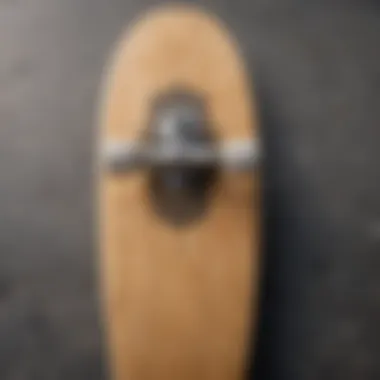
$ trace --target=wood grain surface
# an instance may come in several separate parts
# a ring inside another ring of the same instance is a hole
[[[248,348],[252,348],[250,340],[255,321],[259,268],[259,212],[258,175],[223,173],[220,177],[205,216],[200,220],[188,226],[178,228],[166,223],[153,212],[149,201],[146,172],[123,175],[111,174],[102,168],[99,178],[99,209],[100,271],[105,325],[108,341],[110,368],[114,380],[235,380],[244,378]],[[102,94],[100,145],[108,139],[137,139],[147,122],[152,98],[179,85],[200,94],[206,99],[207,109],[211,122],[219,139],[224,141],[235,138],[251,139],[257,135],[257,116],[251,93],[250,82],[235,43],[221,23],[203,11],[189,6],[174,6],[155,9],[136,22],[121,40],[108,70]]]

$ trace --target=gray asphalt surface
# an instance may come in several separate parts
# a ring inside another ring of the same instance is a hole
[[[265,168],[266,228],[266,272],[263,296],[262,321],[257,355],[253,358],[255,379],[307,380],[320,379],[370,380],[380,378],[380,68],[380,7],[378,1],[206,0],[200,2],[221,16],[235,33],[247,58],[259,92],[267,157]],[[91,185],[94,124],[98,85],[106,57],[122,29],[139,12],[158,2],[143,0],[0,0],[0,380],[16,380],[105,379],[105,359],[98,313],[92,221]]]

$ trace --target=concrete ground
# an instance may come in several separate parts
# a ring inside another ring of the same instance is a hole
[[[221,16],[235,33],[246,56],[259,93],[267,158],[265,167],[266,243],[266,272],[262,304],[262,318],[257,354],[252,358],[254,379],[308,380],[319,379],[372,380],[380,377],[380,54],[380,7],[378,1],[244,0],[205,0],[200,2]],[[16,380],[105,379],[105,358],[98,315],[95,255],[92,226],[91,169],[97,93],[102,70],[111,47],[126,24],[137,14],[158,1],[135,0],[0,0],[0,380]]]

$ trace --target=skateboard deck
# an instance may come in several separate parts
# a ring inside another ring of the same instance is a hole
[[[166,219],[155,208],[151,190],[152,170],[137,170],[131,174],[116,173],[102,167],[98,178],[99,204],[100,271],[104,322],[107,337],[111,377],[116,380],[235,380],[244,378],[256,319],[259,269],[259,180],[257,170],[253,173],[229,172],[217,167],[217,175],[204,207],[204,211],[188,223],[181,224]],[[114,141],[138,140],[150,122],[153,104],[163,94],[180,91],[199,95],[217,143],[238,139],[251,140],[257,137],[257,119],[255,105],[251,95],[250,82],[236,44],[223,25],[212,15],[191,6],[168,6],[150,11],[128,30],[118,46],[109,66],[102,92],[100,146],[110,139]]]

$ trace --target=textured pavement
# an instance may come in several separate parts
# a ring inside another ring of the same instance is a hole
[[[380,7],[378,1],[206,0],[198,2],[214,11],[226,21],[239,40],[258,90],[263,124],[263,134],[267,157],[265,168],[266,240],[266,270],[260,335],[254,375],[255,379],[308,380],[321,379],[370,380],[380,378],[380,50]],[[126,0],[0,0],[0,380],[105,380],[105,358],[98,312],[95,258],[96,252],[93,240],[91,191],[93,143],[97,94],[102,68],[113,44],[124,27],[139,12],[158,1]]]

